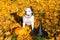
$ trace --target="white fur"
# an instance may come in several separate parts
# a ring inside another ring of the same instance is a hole
[[[26,24],[29,25],[31,25],[33,31],[34,27],[34,15],[32,15],[33,11],[32,13],[31,8],[25,8],[26,13],[23,17],[23,26],[24,28]]]

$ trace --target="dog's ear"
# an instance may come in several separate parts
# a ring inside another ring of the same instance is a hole
[[[33,14],[33,9],[31,5],[30,7],[32,12],[32,16]]]
[[[26,8],[24,8],[25,14],[26,16]]]
[[[32,9],[32,6],[29,7]]]
[[[30,5],[31,11],[33,11],[32,5],[31,7]]]

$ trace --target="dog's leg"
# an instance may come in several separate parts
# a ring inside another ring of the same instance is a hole
[[[34,27],[34,15],[32,18],[32,25],[31,26],[33,31]]]
[[[32,24],[32,31],[34,28],[34,24]]]
[[[33,31],[34,27],[34,23],[32,21],[32,25],[31,26]]]
[[[23,28],[25,28],[25,21],[23,16]]]
[[[25,28],[25,22],[23,22],[23,28]]]

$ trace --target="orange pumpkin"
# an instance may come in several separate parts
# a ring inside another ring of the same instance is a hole
[[[25,35],[29,34],[31,30],[30,31],[29,27],[24,27],[26,28],[19,27],[21,28],[16,28],[14,31],[15,34],[18,35]]]

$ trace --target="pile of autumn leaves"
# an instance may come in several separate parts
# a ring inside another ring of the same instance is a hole
[[[17,23],[14,19],[14,17],[10,15],[11,13],[16,12],[17,12],[17,15],[22,16],[23,16],[25,12],[24,9],[24,8],[29,7],[31,6],[33,9],[34,15],[35,19],[34,17],[35,21],[34,19],[35,22],[34,24],[36,25],[34,25],[36,29],[39,25],[39,20],[42,20],[43,24],[44,25],[42,25],[45,30],[46,28],[47,33],[48,31],[48,36],[53,39],[54,39],[54,36],[57,36],[55,37],[59,40],[59,37],[57,37],[60,31],[60,20],[59,22],[60,16],[59,18],[60,14],[60,0],[56,1],[58,0],[0,0],[0,24],[1,36],[3,40],[3,33],[4,35],[3,31],[6,31],[11,29],[12,30],[14,28],[19,26],[20,28],[21,26],[21,25]],[[56,35],[54,35],[55,33]],[[12,33],[12,32],[11,31],[11,33]]]

